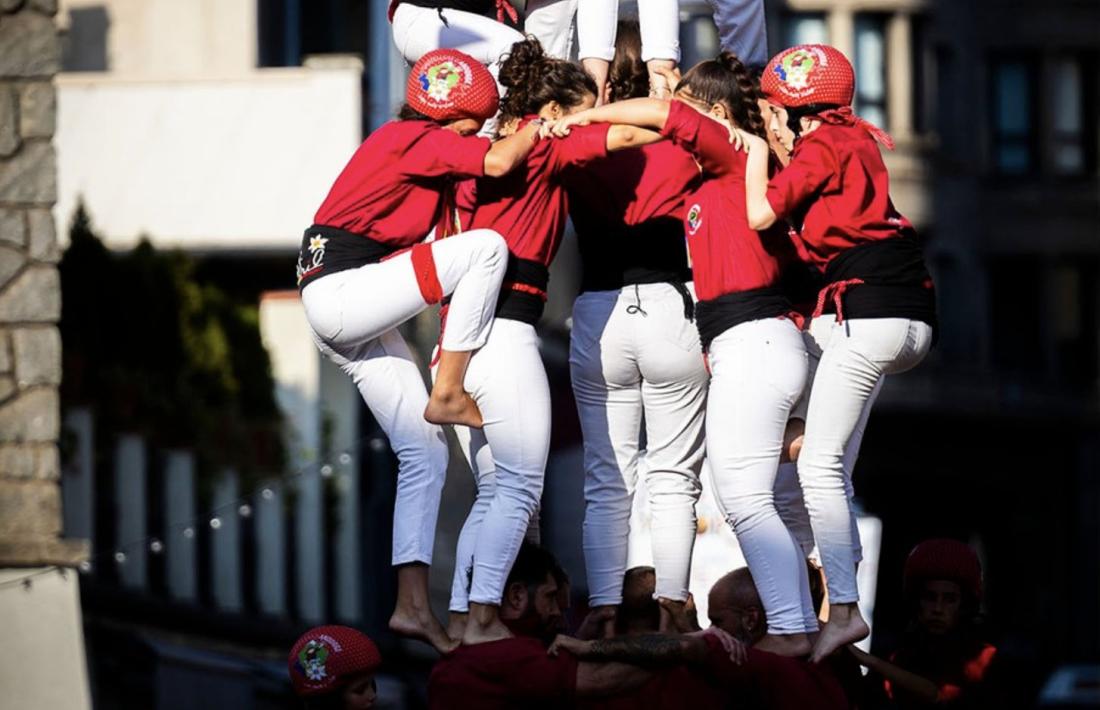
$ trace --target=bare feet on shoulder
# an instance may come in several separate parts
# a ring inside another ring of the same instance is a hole
[[[444,630],[442,626],[429,610],[418,611],[414,610],[404,610],[399,608],[395,610],[389,621],[389,627],[393,632],[402,636],[426,642],[435,648],[439,653],[444,654],[454,650],[459,644],[459,640],[451,638]]]
[[[429,422],[442,425],[446,424],[461,425],[479,429],[483,427],[483,419],[477,404],[469,394],[461,389],[451,390],[444,390],[437,387],[432,389],[429,401],[424,413],[424,418]]]
[[[468,613],[455,612],[453,611],[449,613],[449,617],[446,632],[450,638],[461,642],[469,617]]]
[[[483,626],[477,623],[471,618],[465,629],[463,636],[461,640],[462,645],[472,645],[505,639],[513,637],[513,635],[506,625],[497,618],[487,626]]]
[[[838,649],[861,640],[869,634],[870,629],[860,614],[857,604],[852,603],[833,604],[830,609],[829,621],[823,625],[822,629],[814,645],[810,660],[816,663],[822,661]]]

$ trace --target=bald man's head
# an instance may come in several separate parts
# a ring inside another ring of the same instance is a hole
[[[616,631],[620,634],[657,632],[660,622],[660,608],[654,596],[655,590],[655,571],[653,567],[640,566],[629,569],[624,575],[622,602],[619,607],[616,618]]]
[[[766,616],[751,574],[746,566],[733,571],[720,578],[712,587],[708,596],[708,613],[711,623],[727,632],[747,644],[754,644],[766,634],[767,628]]]

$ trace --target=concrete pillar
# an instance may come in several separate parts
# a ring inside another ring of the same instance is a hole
[[[270,481],[255,495],[252,504],[255,518],[256,560],[256,591],[258,608],[263,613],[280,616],[286,614],[286,575],[285,536],[282,485],[279,481]]]
[[[887,22],[886,34],[887,112],[889,123],[888,131],[898,140],[909,140],[913,134],[913,81],[914,77],[911,18],[908,13],[899,12],[892,15]]]
[[[326,417],[330,418],[331,424],[328,461],[321,462],[331,467],[327,471],[334,483],[338,497],[336,517],[329,525],[334,545],[334,617],[347,622],[359,621],[362,616],[360,557],[361,536],[359,532],[360,510],[359,474],[360,453],[358,445],[359,415],[362,402],[357,389],[345,373],[327,360],[322,362],[320,370],[320,398]]]
[[[851,9],[842,7],[831,10],[828,14],[827,20],[830,43],[844,54],[849,60],[854,62],[855,56],[855,43],[854,14]]]
[[[67,411],[64,420],[64,429],[71,438],[73,444],[70,459],[62,474],[63,530],[66,537],[88,540],[90,547],[95,548],[95,481],[94,420],[90,409],[85,406]]]
[[[216,605],[222,611],[239,612],[242,608],[241,531],[240,516],[238,512],[238,476],[235,470],[227,470],[220,476],[215,485],[213,504],[219,522],[211,535],[211,554],[213,562],[213,594]]]
[[[143,591],[147,585],[147,550],[145,541],[147,537],[146,481],[147,465],[145,442],[139,435],[121,435],[116,445],[114,466],[115,476],[115,503],[117,512],[114,562],[117,566],[119,579],[123,586]]]
[[[310,466],[297,480],[295,488],[296,500],[294,521],[295,525],[295,580],[297,595],[297,613],[300,618],[311,623],[321,623],[325,617],[325,601],[326,579],[324,574],[325,548],[324,542],[323,481],[319,466]]]
[[[165,466],[164,504],[166,569],[168,591],[172,598],[180,601],[197,602],[197,531],[194,526],[203,523],[195,520],[196,511],[195,496],[195,465],[193,452],[184,450],[168,451]]]

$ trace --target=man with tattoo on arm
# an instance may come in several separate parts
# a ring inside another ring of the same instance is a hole
[[[701,670],[722,689],[726,701],[735,703],[738,708],[766,708],[770,710],[800,710],[804,708],[819,710],[848,710],[854,706],[836,672],[829,663],[811,664],[805,659],[781,656],[751,648],[766,635],[767,625],[762,604],[748,569],[743,567],[724,576],[712,588],[709,595],[709,614],[713,625],[705,632],[681,635],[652,634],[611,638],[585,642],[560,635],[551,646],[549,653],[565,651],[584,661],[604,660],[645,665],[689,664]],[[731,651],[727,641],[731,637],[738,644]]]

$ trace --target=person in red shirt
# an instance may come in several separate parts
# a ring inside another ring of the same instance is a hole
[[[706,451],[714,476],[716,496],[737,536],[750,567],[756,570],[769,622],[769,632],[760,647],[796,657],[810,651],[809,635],[818,629],[811,607],[803,553],[776,511],[773,492],[791,410],[802,395],[807,375],[807,354],[800,330],[792,316],[792,305],[779,284],[785,265],[795,259],[789,237],[781,231],[757,232],[749,227],[745,210],[743,185],[746,156],[730,145],[731,132],[737,127],[749,127],[762,140],[764,128],[750,74],[735,56],[725,52],[716,59],[702,62],[687,72],[677,85],[674,102],[641,99],[611,104],[563,119],[553,130],[557,133],[588,122],[613,121],[657,128],[694,155],[704,173],[701,187],[686,198],[685,228],[699,302],[695,312],[702,345],[707,351],[711,374],[706,413]]]
[[[361,632],[346,626],[327,625],[311,629],[302,635],[293,646],[288,657],[288,672],[294,693],[302,699],[304,710],[367,710],[374,707],[377,696],[375,675],[382,663],[381,655],[372,640]]]
[[[889,195],[889,178],[876,143],[894,147],[888,136],[851,112],[855,73],[843,53],[826,45],[801,45],[781,52],[768,63],[761,80],[763,92],[773,105],[772,130],[793,149],[789,165],[768,180],[768,148],[763,138],[741,132],[750,154],[744,183],[750,225],[764,230],[779,219],[790,219],[797,229],[800,256],[824,273],[826,285],[820,292],[809,334],[820,355],[809,398],[798,472],[829,586],[830,617],[815,645],[813,656],[817,661],[870,632],[859,611],[853,538],[844,452],[884,375],[904,372],[919,364],[932,346],[936,321],[934,291],[913,226],[895,209]]]
[[[704,452],[704,415],[709,377],[701,354],[683,224],[685,195],[694,192],[701,183],[700,171],[691,154],[669,140],[567,169],[563,175],[582,262],[581,292],[573,305],[570,341],[570,375],[584,440],[585,512],[583,539],[590,608],[613,610],[620,602],[633,495],[639,475],[644,421],[644,476],[651,515],[653,557],[657,576],[656,595],[677,605],[686,602],[691,558],[696,534],[695,507],[701,492],[700,475]],[[641,58],[642,42],[637,21],[621,21],[615,40],[616,52],[610,68],[610,101],[647,96],[649,89],[648,71]]]
[[[1001,707],[1011,704],[995,696],[997,689],[989,680],[990,671],[996,660],[997,648],[983,640],[977,623],[982,596],[982,570],[977,555],[964,543],[949,539],[932,539],[918,544],[909,554],[904,567],[904,594],[912,614],[911,623],[900,646],[885,660],[866,653],[853,646],[848,647],[854,657],[871,671],[867,678],[872,697],[886,700],[871,706],[915,710],[944,707],[958,710]]]
[[[428,705],[431,710],[476,710],[553,709],[572,707],[578,698],[607,696],[629,691],[649,678],[646,671],[626,664],[581,662],[566,652],[552,657],[547,654],[547,645],[560,626],[559,583],[555,574],[557,563],[548,551],[531,543],[524,542],[509,573],[500,609],[500,619],[511,630],[508,637],[484,643],[460,646],[443,656],[433,668],[428,685]]]
[[[451,49],[427,54],[410,72],[401,119],[385,124],[366,139],[339,175],[303,237],[297,271],[304,311],[318,348],[352,378],[397,453],[399,463],[392,559],[398,570],[398,602],[390,625],[395,631],[430,641],[437,649],[453,645],[427,607],[428,572],[441,493],[447,469],[447,445],[439,423],[460,422],[477,427],[482,421],[476,405],[463,388],[463,376],[473,351],[485,343],[507,261],[507,247],[498,233],[484,229],[422,244],[444,213],[452,179],[506,174],[522,162],[537,140],[537,126],[494,144],[472,135],[499,105],[494,82],[482,65]],[[451,298],[451,326],[444,340],[435,384],[429,399],[418,368],[397,327],[446,295]]]
[[[599,159],[614,151],[657,141],[660,135],[630,126],[592,126],[564,140],[543,140],[530,153],[523,168],[501,178],[478,178],[473,209],[465,228],[499,230],[508,245],[509,262],[488,341],[471,361],[465,382],[484,417],[484,430],[455,429],[478,483],[478,496],[460,535],[451,603],[453,630],[463,629],[463,643],[472,644],[504,638],[510,633],[497,615],[507,573],[540,500],[550,440],[550,395],[535,328],[545,302],[550,263],[558,251],[567,217],[567,200],[561,177],[566,168]],[[577,65],[547,56],[534,38],[516,43],[501,69],[500,80],[509,89],[501,105],[501,125],[524,132],[546,119],[555,119],[594,104],[595,84]],[[449,315],[444,328],[444,341],[452,325]]]
[[[760,649],[769,627],[760,597],[748,568],[740,568],[721,578],[710,590],[708,604],[712,627],[705,633],[673,635],[651,634],[585,641],[559,635],[551,645],[550,653],[564,651],[583,661],[614,661],[643,664],[649,667],[687,664],[696,673],[701,673],[720,690],[720,699],[734,707],[764,710],[849,710],[855,707],[850,688],[858,679],[858,666],[844,664],[845,657],[838,656],[839,662],[816,664],[805,659],[778,655]],[[742,648],[730,651],[728,637]]]

